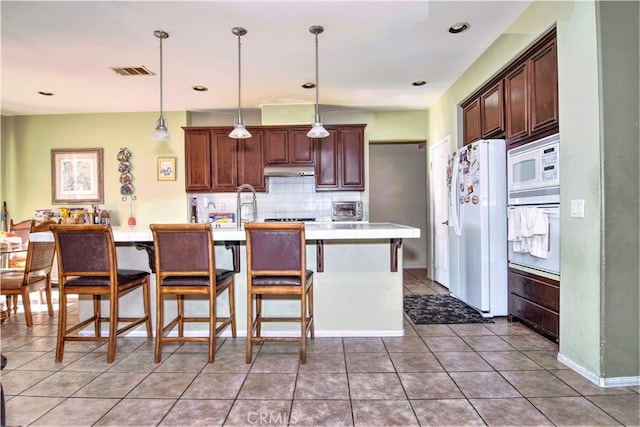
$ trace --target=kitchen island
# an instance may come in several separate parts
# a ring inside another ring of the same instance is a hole
[[[319,337],[403,336],[403,292],[402,239],[420,237],[420,228],[388,223],[348,222],[317,222],[305,224],[307,268],[314,271],[315,334]],[[216,268],[235,269],[235,288],[236,320],[239,337],[246,336],[246,259],[245,232],[230,224],[213,226],[212,231],[215,244]],[[148,227],[114,226],[114,239],[118,245],[118,268],[133,268],[151,271],[148,252],[142,249],[152,246],[152,234]],[[299,312],[299,301],[278,300],[265,302],[264,314],[294,315]],[[121,315],[137,314],[142,308],[138,295],[123,295],[120,305]],[[264,336],[275,330],[280,335],[299,335],[299,326],[293,323],[264,325]],[[207,304],[203,301],[188,301],[185,309],[196,315],[207,314]],[[207,330],[205,325],[189,324],[185,334],[200,335]],[[80,317],[90,316],[91,300],[80,300]],[[153,326],[155,327],[155,276],[151,276]],[[229,310],[224,297],[218,301],[219,312],[223,315]],[[51,233],[32,234],[32,239],[52,239]],[[169,303],[166,307],[167,317],[174,314],[175,306]],[[130,335],[144,335],[143,329],[135,329]]]

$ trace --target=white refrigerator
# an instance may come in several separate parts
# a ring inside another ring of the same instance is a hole
[[[482,312],[483,317],[504,316],[508,314],[507,265],[507,195],[506,172],[506,148],[504,140],[480,140],[459,149],[450,158],[447,177],[449,192],[449,251],[450,291],[451,295]]]

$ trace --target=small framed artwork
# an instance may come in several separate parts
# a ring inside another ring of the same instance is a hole
[[[176,157],[161,157],[157,159],[157,180],[162,181],[176,181]]]
[[[94,149],[51,149],[52,181],[52,204],[81,203],[104,203],[103,188],[103,148]]]

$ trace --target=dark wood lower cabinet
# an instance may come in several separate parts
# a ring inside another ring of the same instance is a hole
[[[556,341],[559,341],[559,298],[560,282],[546,277],[539,276],[509,267],[508,279],[509,297],[508,303],[509,319],[521,321],[542,334]]]

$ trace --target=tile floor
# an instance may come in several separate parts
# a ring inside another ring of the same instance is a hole
[[[1,350],[9,361],[0,378],[5,391],[7,425],[62,426],[145,426],[288,425],[292,426],[489,425],[509,426],[540,425],[639,425],[640,387],[599,388],[556,361],[557,345],[517,323],[498,318],[493,324],[452,325],[415,325],[407,318],[404,338],[317,338],[309,344],[306,366],[298,363],[297,346],[290,343],[264,343],[250,365],[244,363],[244,340],[220,339],[215,364],[206,364],[206,347],[195,343],[165,347],[162,364],[153,364],[153,342],[142,338],[120,338],[115,363],[107,365],[104,345],[71,343],[67,346],[63,363],[54,364],[56,317],[50,318],[44,313],[36,313],[34,327],[26,328],[20,312],[2,324]],[[443,293],[447,290],[427,280],[423,270],[406,270],[405,293]]]

